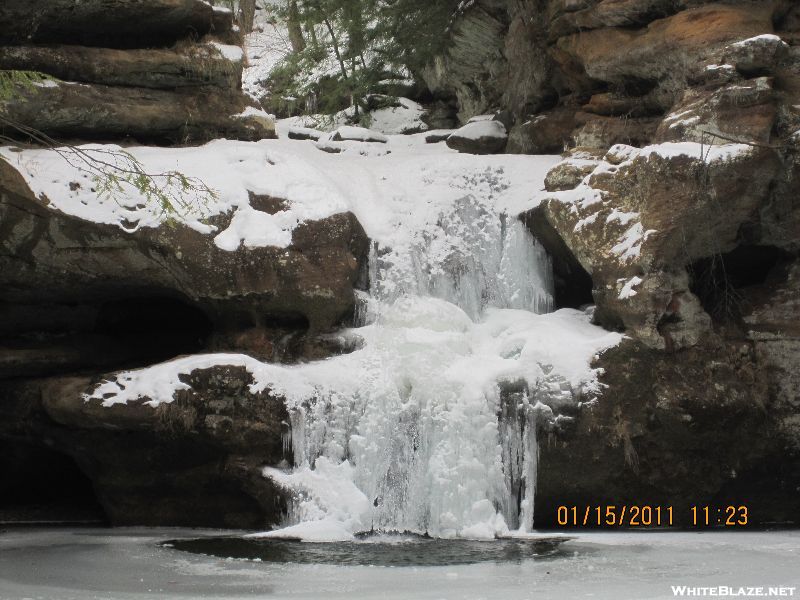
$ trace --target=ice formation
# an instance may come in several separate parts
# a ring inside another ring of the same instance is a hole
[[[474,156],[455,153],[442,144],[425,144],[423,136],[389,136],[386,145],[348,141],[361,149],[334,155],[318,151],[313,143],[283,139],[251,143],[218,141],[193,149],[126,149],[154,171],[176,168],[199,177],[209,164],[206,181],[217,193],[198,214],[178,215],[179,222],[213,236],[219,247],[233,251],[242,246],[286,246],[297,223],[346,210],[353,211],[371,239],[370,292],[360,298],[360,324],[343,334],[360,338],[355,351],[321,361],[292,366],[265,363],[241,354],[195,355],[116,375],[88,395],[111,407],[144,397],[149,406],[172,401],[175,391],[185,387],[180,375],[216,365],[241,365],[253,374],[252,392],[268,389],[275,397],[284,398],[291,413],[292,434],[286,445],[291,468],[264,470],[293,498],[286,528],[265,535],[292,536],[310,540],[346,539],[368,529],[415,531],[441,537],[490,537],[534,525],[533,505],[537,465],[536,426],[553,422],[552,406],[561,406],[595,390],[598,380],[590,362],[598,352],[617,343],[621,336],[591,325],[588,313],[571,309],[553,310],[551,271],[547,255],[516,216],[535,202],[548,169],[560,159],[549,156]],[[139,227],[159,227],[163,218],[133,194],[120,203],[105,201],[81,187],[71,194],[69,185],[79,174],[39,151],[25,151],[12,157],[35,192],[60,202],[51,207],[88,220],[118,224],[136,219]],[[259,213],[249,205],[248,190],[286,199],[287,209],[276,214]],[[227,229],[216,231],[203,221],[208,214],[235,213]]]
[[[365,339],[364,350],[332,361],[345,368],[344,374],[322,381],[313,396],[291,406],[291,440],[295,469],[289,473],[270,468],[264,473],[294,493],[288,528],[263,535],[299,537],[309,540],[346,539],[355,532],[375,530],[411,531],[435,536],[484,538],[507,534],[511,528],[531,531],[538,457],[537,422],[552,418],[552,410],[537,398],[568,398],[591,378],[565,367],[553,372],[562,357],[551,355],[555,345],[589,332],[588,318],[577,310],[545,315],[553,310],[551,266],[548,257],[519,220],[499,214],[477,196],[466,194],[399,246],[387,247],[375,242],[370,263],[371,295],[363,297],[362,326],[354,331]],[[612,344],[607,335],[595,333],[594,344]]]

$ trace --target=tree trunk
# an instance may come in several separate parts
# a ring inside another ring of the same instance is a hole
[[[331,36],[332,43],[334,50],[336,56],[339,63],[340,69],[345,80],[349,79],[346,67],[339,48],[338,40],[336,36],[335,32],[329,19],[324,17],[324,22]]]
[[[302,31],[299,12],[297,4],[297,0],[288,0],[288,29],[289,37],[293,52],[296,53],[302,52],[306,46]]]
[[[239,4],[238,19],[244,34],[251,33],[253,30],[256,5],[256,0],[239,0]]]

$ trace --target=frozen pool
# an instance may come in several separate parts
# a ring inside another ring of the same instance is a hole
[[[28,598],[46,600],[193,598],[358,599],[497,599],[554,598],[637,599],[675,598],[671,586],[731,586],[800,588],[800,531],[752,532],[715,531],[698,533],[678,532],[573,533],[559,543],[506,541],[442,543],[430,540],[374,540],[362,542],[355,550],[344,544],[331,544],[329,559],[353,563],[367,563],[371,551],[376,555],[373,564],[332,564],[330,560],[287,562],[271,562],[197,554],[162,545],[170,540],[230,536],[232,532],[167,529],[10,529],[0,533],[0,598],[7,600]],[[419,565],[385,566],[387,553],[408,551],[419,556]],[[424,565],[432,555],[457,556],[461,547],[467,564]],[[325,552],[324,545],[283,542],[296,555]],[[391,545],[405,546],[406,550],[379,548]]]

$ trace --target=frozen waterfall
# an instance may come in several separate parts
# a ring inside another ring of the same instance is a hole
[[[473,195],[465,195],[439,214],[428,227],[406,236],[407,243],[388,248],[375,242],[370,259],[370,295],[362,297],[361,326],[352,332],[365,340],[362,351],[335,360],[343,372],[316,388],[316,394],[291,408],[291,446],[296,467],[289,472],[269,468],[266,473],[294,493],[286,533],[328,539],[366,530],[410,531],[445,537],[492,537],[512,529],[533,527],[533,498],[537,470],[536,417],[549,409],[529,399],[528,383],[543,381],[541,367],[526,357],[526,326],[534,315],[553,310],[550,259],[520,221],[495,212]]]

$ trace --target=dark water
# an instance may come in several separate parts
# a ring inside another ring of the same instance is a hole
[[[505,539],[486,541],[433,539],[420,537],[382,535],[351,542],[316,543],[274,539],[247,539],[240,537],[220,537],[164,541],[165,546],[188,552],[226,558],[259,559],[263,562],[390,566],[442,566],[493,562],[504,563],[557,558],[565,555],[559,546],[569,538],[552,538],[532,540]]]

